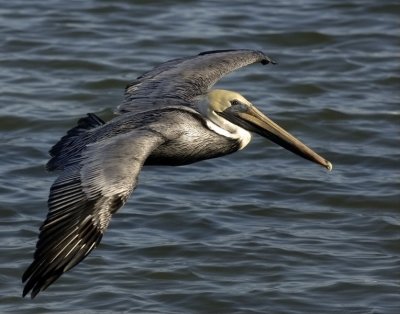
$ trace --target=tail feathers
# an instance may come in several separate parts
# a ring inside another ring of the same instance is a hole
[[[76,146],[75,140],[84,133],[91,129],[96,128],[105,124],[105,122],[93,113],[88,113],[86,117],[83,117],[78,120],[77,126],[69,130],[66,135],[61,138],[51,149],[49,152],[51,157],[52,157],[46,166],[47,170],[52,171],[63,167],[63,162],[67,154],[65,154],[66,151],[71,150]]]

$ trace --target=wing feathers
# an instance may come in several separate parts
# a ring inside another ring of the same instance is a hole
[[[73,180],[71,173],[67,172],[68,179],[63,181],[63,175],[52,185],[49,201],[49,213],[46,220],[40,229],[41,231],[37,245],[37,249],[34,255],[34,261],[26,271],[23,277],[23,281],[28,281],[23,292],[24,297],[31,289],[32,291],[31,297],[35,297],[37,293],[43,290],[65,272],[77,264],[94,249],[101,239],[111,217],[111,214],[108,208],[103,205],[107,204],[99,197],[98,201],[88,200],[80,187],[79,173],[75,168],[75,176]],[[100,215],[104,216],[101,225],[98,221]],[[70,187],[64,182],[68,182],[72,185]],[[105,223],[104,217],[108,218]],[[59,201],[58,197],[63,200]]]
[[[127,86],[124,99],[121,105],[117,107],[116,112],[119,114],[127,112],[139,112],[147,110],[164,108],[171,105],[172,103],[191,106],[194,97],[205,94],[216,82],[229,73],[242,67],[258,62],[262,64],[275,63],[260,51],[241,49],[243,50],[224,50],[203,52],[196,56],[171,60],[161,64],[150,71],[144,74]]]
[[[141,130],[133,130],[132,132],[117,135],[110,139],[106,139],[87,146],[82,152],[78,163],[67,166],[51,187],[48,203],[49,212],[46,219],[41,227],[33,262],[23,274],[22,279],[26,284],[23,291],[23,297],[30,292],[32,298],[50,285],[64,273],[82,261],[100,242],[109,224],[112,214],[122,206],[136,185],[138,175],[145,160],[152,150],[165,140],[156,132]]]
[[[51,149],[49,152],[52,157],[49,161],[46,166],[47,170],[52,171],[58,169],[62,170],[65,163],[68,158],[71,154],[68,154],[68,152],[75,151],[84,148],[80,146],[80,141],[75,141],[78,139],[85,133],[89,130],[94,129],[101,126],[105,124],[104,121],[94,114],[88,112],[87,117],[79,118],[77,125],[68,131],[66,135],[61,138]]]

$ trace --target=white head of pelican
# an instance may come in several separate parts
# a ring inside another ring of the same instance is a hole
[[[94,114],[89,114],[78,121],[78,125],[70,130],[50,151],[51,158],[47,164],[48,171],[60,170],[60,174],[50,189],[47,217],[41,227],[33,261],[21,278],[25,284],[23,296],[30,292],[32,298],[85,258],[100,242],[113,214],[122,207],[136,186],[141,168],[147,165],[182,165],[229,154],[245,147],[250,141],[252,132],[259,134],[300,156],[332,170],[332,164],[326,160],[272,121],[241,95],[230,91],[211,89],[214,84],[225,75],[239,68],[254,63],[267,64],[273,62],[260,51],[246,50],[221,50],[202,53],[196,56],[172,60],[164,63],[139,77],[126,88],[124,101],[116,110],[116,116],[106,123]]]

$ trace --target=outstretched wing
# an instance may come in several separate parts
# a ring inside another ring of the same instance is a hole
[[[135,112],[165,107],[173,99],[175,104],[180,101],[183,104],[189,104],[194,97],[204,94],[221,78],[231,72],[242,67],[253,63],[260,62],[263,64],[275,63],[260,51],[248,50],[219,50],[200,53],[200,55],[167,61],[139,77],[126,88],[124,101],[117,109],[116,113]]]
[[[64,273],[76,265],[90,253],[100,241],[111,219],[111,215],[121,207],[136,186],[139,173],[144,162],[149,154],[165,140],[157,133],[144,128],[138,129],[96,142],[87,146],[73,163],[69,162],[51,188],[48,202],[49,212],[45,221],[41,227],[33,262],[25,272],[22,279],[26,284],[23,292],[23,296],[30,292],[32,298],[45,289]]]

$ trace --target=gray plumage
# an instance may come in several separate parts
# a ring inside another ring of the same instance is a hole
[[[180,105],[194,107],[193,109],[197,110],[193,101],[196,96],[203,95],[221,78],[235,70],[247,65],[258,62],[264,64],[275,63],[260,51],[246,50],[224,50],[218,51],[203,52],[196,56],[175,59],[164,63],[139,77],[126,88],[124,100],[121,105],[117,107],[116,113],[133,112],[152,109],[164,108],[168,106]]]
[[[245,147],[250,141],[252,132],[257,133],[300,156],[332,170],[331,164],[267,117],[240,94],[222,90],[211,90],[212,86],[223,76],[241,67],[254,63],[268,64],[273,62],[261,52],[249,50],[222,50],[202,53],[196,56],[172,60],[162,64],[139,77],[126,88],[124,101],[116,110],[116,116],[106,123],[92,113],[80,119],[77,126],[71,129],[50,151],[51,158],[47,164],[48,171],[62,171],[51,187],[48,203],[49,214],[41,227],[33,262],[24,273],[22,279],[25,284],[23,296],[31,292],[32,298],[85,258],[98,244],[107,228],[112,216],[126,201],[137,185],[139,173],[144,165],[183,165],[232,153]]]

